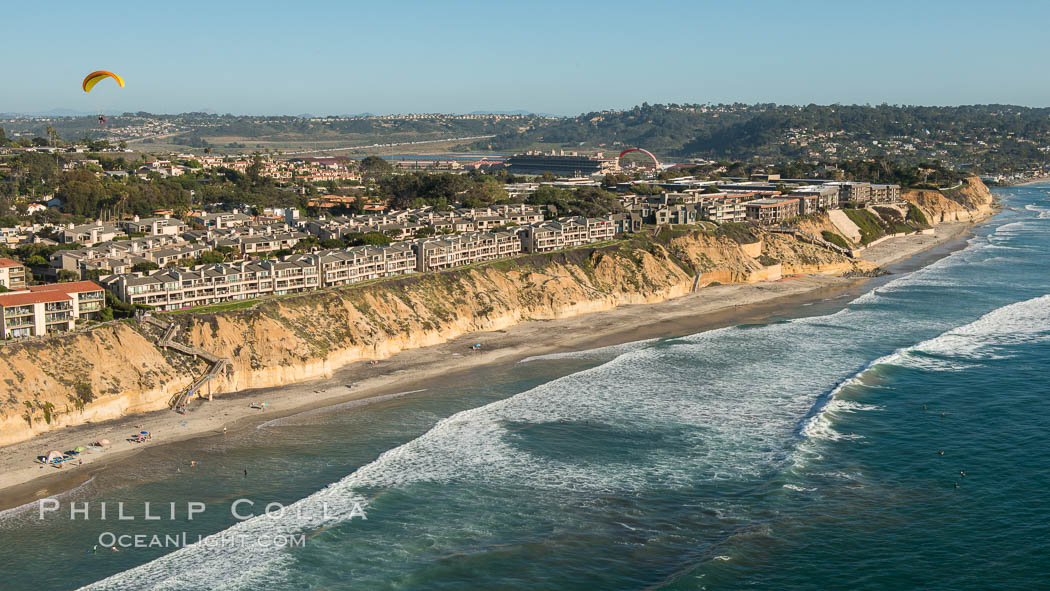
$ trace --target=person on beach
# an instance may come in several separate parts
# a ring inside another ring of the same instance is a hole
[[[248,474],[246,467],[244,470],[244,477],[246,478]]]

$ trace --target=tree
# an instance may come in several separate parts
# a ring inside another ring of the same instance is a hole
[[[250,180],[253,185],[259,183],[262,166],[262,158],[260,154],[255,154],[252,159],[252,163],[248,167],[246,171],[248,179]]]
[[[201,253],[198,259],[199,264],[215,264],[222,263],[225,259],[223,254],[213,250],[211,251],[205,251]]]
[[[57,272],[57,279],[59,283],[66,282],[71,282],[80,280],[80,275],[75,271],[62,269]]]
[[[143,261],[132,266],[132,272],[146,272],[156,270],[160,268],[158,264],[154,262],[150,261]]]
[[[369,232],[367,233],[351,233],[346,236],[346,240],[347,246],[359,246],[363,245],[376,246],[383,246],[388,245],[392,242],[391,238],[379,232]]]
[[[41,267],[48,266],[48,260],[42,256],[38,255],[35,255],[30,257],[26,260],[26,264],[31,267]]]
[[[368,156],[361,161],[360,166],[362,173],[374,178],[380,175],[389,173],[393,171],[393,166],[387,160],[377,156]]]

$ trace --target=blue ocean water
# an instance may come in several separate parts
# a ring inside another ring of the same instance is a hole
[[[97,502],[205,501],[209,511],[193,520],[76,523],[61,515],[41,520],[28,511],[0,514],[0,566],[4,589],[444,589],[1035,589],[1045,587],[1050,563],[1050,404],[1045,374],[1050,361],[1050,186],[1001,190],[1005,211],[977,229],[966,247],[921,269],[873,282],[875,288],[850,302],[812,306],[811,315],[524,361],[512,367],[487,368],[440,387],[281,418],[233,440],[220,437],[156,450],[105,473],[64,499]],[[185,532],[257,541],[306,534],[302,548],[223,544],[86,553],[102,530],[129,533]],[[243,497],[289,505],[284,517],[234,521],[228,505]],[[30,566],[28,556],[52,556],[49,568]]]

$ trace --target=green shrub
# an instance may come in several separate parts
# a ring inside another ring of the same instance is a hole
[[[717,235],[723,235],[728,237],[740,244],[748,244],[756,242],[756,238],[752,232],[751,228],[748,224],[739,222],[727,222],[719,225],[715,233]]]
[[[908,208],[908,212],[906,218],[907,221],[915,223],[922,227],[929,227],[928,221],[925,215],[916,205],[909,203]]]
[[[850,247],[848,243],[845,238],[834,232],[826,230],[825,229],[822,233],[823,239],[830,243],[834,244],[843,248],[849,249]]]
[[[885,230],[877,217],[871,212],[865,209],[845,209],[844,212],[858,227],[861,234],[861,242],[866,245],[879,238],[884,234]]]

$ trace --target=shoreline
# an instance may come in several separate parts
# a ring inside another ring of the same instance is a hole
[[[768,282],[712,286],[662,303],[623,306],[607,311],[556,320],[523,322],[505,330],[469,334],[440,345],[404,351],[374,365],[359,361],[337,369],[330,378],[288,385],[223,394],[211,402],[196,402],[185,416],[162,410],[46,433],[27,441],[0,448],[5,452],[0,458],[0,512],[68,491],[86,482],[113,462],[125,459],[145,449],[254,427],[264,422],[316,408],[413,390],[427,380],[459,374],[483,365],[517,361],[532,356],[589,349],[647,339],[689,334],[762,319],[797,310],[803,305],[858,292],[869,279],[809,275]],[[934,247],[956,240],[960,243],[919,265],[925,265],[965,245],[962,239],[975,224],[960,222],[940,224],[935,235],[915,235],[892,239],[874,247],[860,257],[884,267],[915,258]],[[84,465],[58,469],[40,464],[36,458],[51,449],[63,450],[106,438],[113,442],[103,451],[83,453]],[[151,431],[154,441],[138,445],[124,440],[138,430]],[[248,409],[249,401],[268,402],[267,410]],[[473,343],[482,343],[481,352],[469,351]],[[351,390],[345,386],[350,382],[358,385]]]

